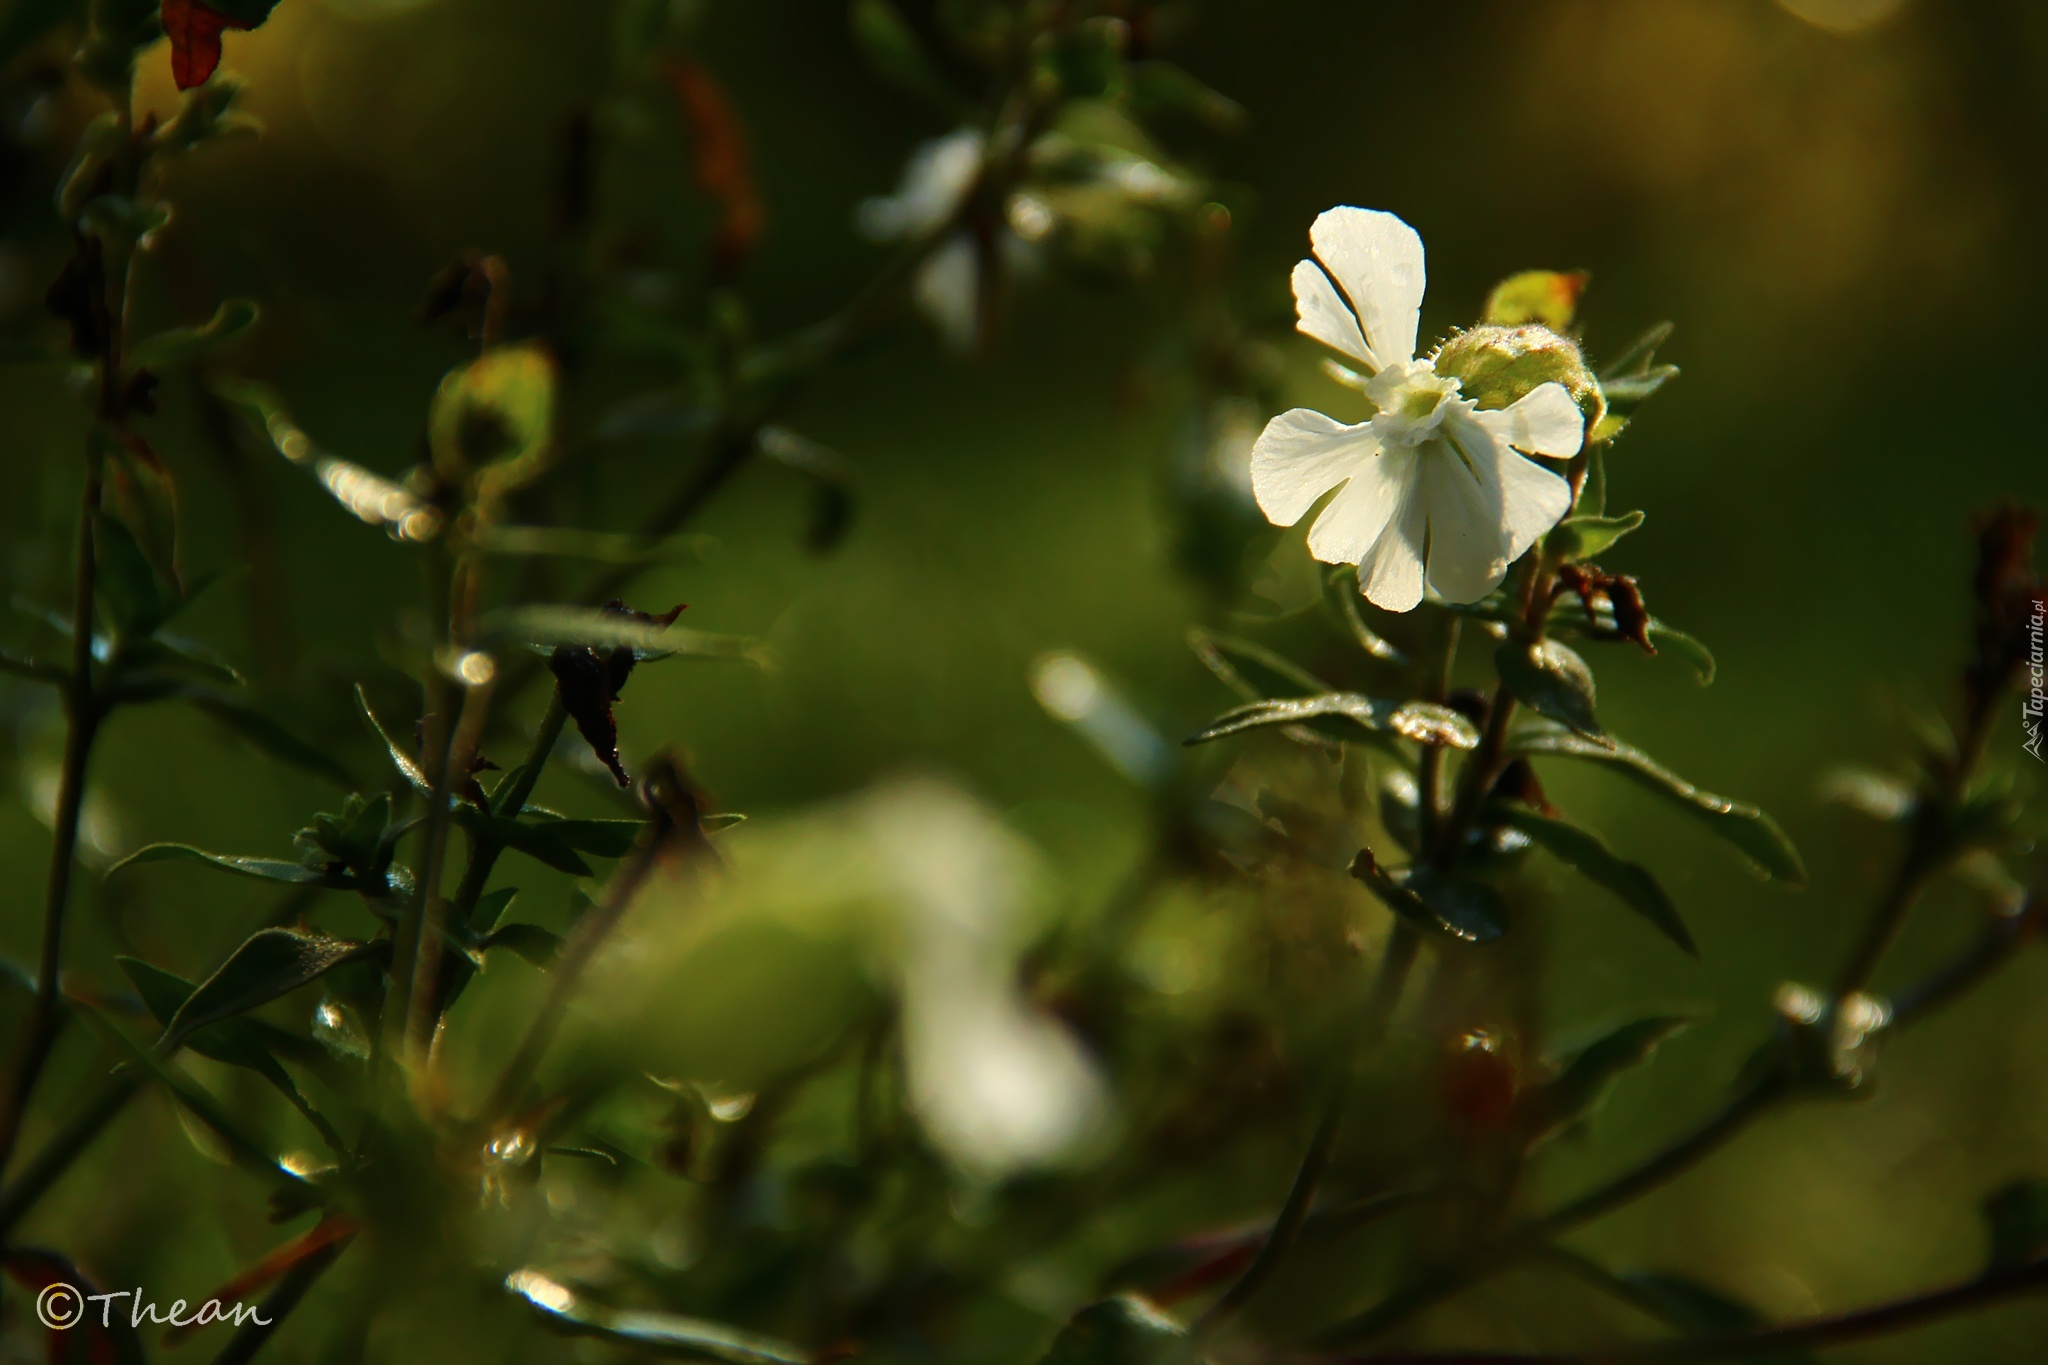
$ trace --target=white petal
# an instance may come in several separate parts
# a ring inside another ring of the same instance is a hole
[[[1427,508],[1419,482],[1411,477],[1401,509],[1369,553],[1357,566],[1361,592],[1375,605],[1389,611],[1404,612],[1414,609],[1421,602],[1424,578],[1424,555],[1429,533]]]
[[[1511,446],[1543,456],[1566,458],[1576,455],[1582,447],[1585,418],[1565,387],[1556,382],[1542,384],[1505,409],[1475,412],[1474,418]]]
[[[1314,252],[1351,302],[1375,368],[1413,358],[1425,280],[1423,244],[1413,228],[1391,213],[1346,206],[1330,209],[1316,219],[1310,234]]]
[[[1313,558],[1325,563],[1359,564],[1369,554],[1406,503],[1415,479],[1416,458],[1413,450],[1390,450],[1358,460],[1349,481],[1318,517],[1306,541]]]
[[[1430,534],[1427,576],[1431,587],[1451,603],[1477,601],[1499,585],[1508,567],[1522,555],[1570,509],[1569,483],[1508,447],[1488,426],[1459,413],[1445,420],[1442,440],[1422,450],[1422,494],[1428,505]]]
[[[1322,268],[1313,261],[1303,260],[1295,266],[1292,277],[1299,331],[1375,369],[1379,366],[1366,344],[1355,316]]]
[[[1276,525],[1292,526],[1322,495],[1356,472],[1379,448],[1367,425],[1347,426],[1311,409],[1293,409],[1270,420],[1253,446],[1250,473],[1254,496],[1263,513]]]
[[[978,337],[979,261],[975,243],[964,232],[951,237],[928,258],[915,277],[912,291],[917,305],[953,349],[964,352],[972,349]]]

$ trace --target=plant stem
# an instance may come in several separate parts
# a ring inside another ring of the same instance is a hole
[[[1855,1311],[1737,1333],[1587,1351],[1539,1353],[1468,1351],[1374,1354],[1347,1358],[1351,1365],[1640,1365],[1678,1365],[1809,1351],[1889,1335],[2027,1294],[2048,1292],[2048,1257],[1989,1272],[1967,1281]]]
[[[94,1102],[51,1137],[38,1155],[31,1159],[15,1182],[0,1193],[0,1242],[4,1242],[23,1216],[55,1184],[141,1089],[141,1079],[132,1073],[119,1076]]]
[[[1218,1298],[1194,1325],[1197,1336],[1212,1334],[1240,1311],[1269,1279],[1300,1234],[1332,1155],[1359,1065],[1384,1037],[1420,947],[1418,931],[1406,922],[1396,920],[1357,1027],[1289,1191],[1268,1233],[1243,1275]]]
[[[584,913],[566,935],[551,974],[549,990],[514,1055],[509,1059],[481,1113],[486,1124],[498,1123],[518,1103],[558,1029],[570,997],[601,942],[623,914],[656,865],[679,836],[701,838],[699,829],[682,830],[660,800],[650,796],[652,826],[607,886],[603,900]],[[641,785],[651,793],[661,783],[677,780],[672,768],[660,767],[651,772]]]
[[[90,755],[103,714],[93,681],[94,604],[97,581],[95,525],[103,494],[103,436],[96,431],[90,444],[80,510],[74,582],[71,659],[64,694],[67,734],[53,824],[53,841],[47,881],[36,993],[24,1030],[24,1041],[0,1116],[0,1172],[4,1172],[18,1141],[32,1094],[62,1026],[61,974],[65,920],[70,900]]]
[[[254,1357],[319,1278],[339,1257],[352,1239],[342,1238],[303,1260],[285,1274],[257,1308],[257,1317],[242,1325],[214,1360],[214,1365],[244,1365]]]
[[[521,765],[491,797],[491,813],[504,819],[516,819],[525,807],[564,728],[568,716],[558,689],[552,697]],[[474,843],[450,910],[450,924],[467,928],[504,845],[479,833]]]
[[[1435,849],[1440,833],[1439,826],[1444,816],[1441,805],[1444,750],[1441,744],[1422,745],[1418,763],[1418,846],[1424,850]],[[1455,615],[1446,614],[1441,663],[1439,669],[1428,681],[1424,696],[1428,700],[1442,705],[1447,696],[1461,635],[1461,619]]]

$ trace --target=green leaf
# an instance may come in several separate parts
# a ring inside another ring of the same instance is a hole
[[[1986,1199],[1983,1206],[1989,1240],[1988,1268],[1994,1271],[2008,1269],[2031,1261],[2048,1251],[2048,1181],[2020,1180],[2003,1186]]]
[[[389,944],[356,942],[298,930],[271,927],[252,934],[184,1003],[166,1027],[160,1047],[174,1047],[203,1027],[244,1013],[307,984],[339,966],[388,951]]]
[[[482,936],[476,943],[476,951],[484,953],[495,947],[504,947],[542,970],[552,969],[562,941],[558,934],[535,925],[522,923],[510,923],[502,926]]]
[[[528,806],[526,813],[529,817],[538,817],[541,829],[575,851],[605,858],[620,858],[630,851],[646,823],[636,820],[567,819]]]
[[[1604,1101],[1612,1086],[1624,1073],[1646,1062],[1663,1041],[1692,1022],[1684,1016],[1653,1016],[1627,1022],[1605,1032],[1562,1058],[1557,1075],[1526,1097],[1530,1115],[1529,1140],[1533,1145],[1568,1129],[1587,1119]]]
[[[1122,1295],[1084,1307],[1065,1325],[1041,1360],[1039,1365],[1194,1365],[1199,1356],[1186,1329],[1147,1301],[1135,1295]]]
[[[1645,373],[1654,361],[1655,353],[1675,331],[1675,323],[1667,321],[1655,324],[1642,334],[1600,372],[1603,383],[1609,380]]]
[[[457,823],[470,832],[532,857],[548,866],[575,876],[590,876],[592,870],[567,842],[553,833],[553,825],[530,824],[485,813],[464,802],[450,808]]]
[[[1349,868],[1351,875],[1369,888],[1392,912],[1425,929],[1467,943],[1488,943],[1501,937],[1506,930],[1505,915],[1497,894],[1483,883],[1421,863],[1391,875],[1379,867],[1369,851],[1361,849]]]
[[[1190,631],[1186,640],[1199,659],[1229,688],[1247,700],[1326,693],[1332,690],[1325,682],[1277,654],[1256,643],[1197,629]]]
[[[225,1020],[195,1031],[183,1044],[203,1056],[259,1072],[268,1077],[285,1078],[282,1069],[242,1020]],[[137,958],[124,956],[115,959],[160,1027],[168,1024],[197,987],[184,979]]]
[[[216,688],[188,684],[170,694],[172,699],[185,701],[271,758],[346,789],[356,786],[355,775],[343,763],[303,740],[247,700]]]
[[[490,613],[479,624],[483,637],[545,649],[567,645],[601,649],[630,648],[646,659],[680,656],[739,659],[762,665],[767,660],[762,642],[752,638],[700,632],[676,626],[638,621],[616,612],[572,606],[545,605],[513,608]]]
[[[1484,323],[1505,326],[1539,323],[1557,332],[1566,332],[1571,326],[1579,300],[1590,278],[1586,271],[1563,272],[1531,269],[1511,276],[1496,285],[1487,298],[1482,317]]]
[[[358,685],[355,690],[359,710],[384,745],[395,767],[411,786],[422,793],[431,793],[432,786],[419,764],[396,739],[375,713],[362,687]]]
[[[1359,590],[1355,566],[1341,565],[1332,569],[1325,580],[1325,599],[1335,610],[1347,632],[1364,653],[1375,660],[1404,667],[1409,661],[1398,647],[1378,634],[1365,619],[1361,604],[1365,600]]]
[[[134,1069],[156,1081],[220,1143],[233,1163],[278,1182],[310,1207],[324,1202],[324,1196],[316,1187],[283,1164],[239,1124],[236,1118],[204,1091],[189,1084],[166,1068],[155,1055],[140,1048],[94,1006],[73,1002],[78,1014]]]
[[[1374,741],[1393,734],[1419,743],[1465,749],[1476,748],[1480,735],[1466,718],[1447,706],[1423,701],[1396,702],[1347,692],[1328,692],[1315,696],[1254,702],[1231,710],[1182,742],[1190,747],[1256,727],[1304,725],[1338,741]]]
[[[1645,512],[1633,511],[1618,516],[1576,515],[1566,518],[1551,534],[1545,548],[1560,561],[1581,561],[1595,558],[1645,522]]]
[[[486,893],[478,898],[468,924],[471,931],[480,933],[489,930],[501,920],[504,913],[519,893],[519,888],[509,887]]]
[[[853,40],[870,67],[891,86],[949,116],[958,116],[964,103],[940,71],[915,32],[890,0],[854,0],[849,16]]]
[[[1659,655],[1669,654],[1690,666],[1699,685],[1708,686],[1714,681],[1717,670],[1716,660],[1710,650],[1696,638],[1654,617],[1646,623],[1646,636]],[[1610,603],[1597,599],[1589,622],[1586,613],[1576,610],[1566,611],[1553,618],[1552,629],[1577,639],[1598,641],[1603,643],[1632,642],[1618,632]]]
[[[706,1320],[650,1310],[619,1311],[594,1302],[533,1268],[514,1271],[505,1281],[506,1289],[527,1301],[553,1328],[573,1334],[598,1336],[649,1354],[711,1359],[733,1365],[808,1365],[814,1354],[794,1344]]]
[[[101,605],[114,635],[122,642],[146,637],[170,616],[178,599],[166,590],[130,528],[117,518],[103,514],[94,519],[97,530],[97,587]]]
[[[1533,643],[1513,639],[1503,643],[1493,655],[1500,676],[1516,699],[1541,715],[1561,723],[1581,735],[1604,742],[1604,734],[1595,715],[1595,686],[1592,671],[1578,654],[1558,641],[1548,639]]]
[[[1672,364],[1663,364],[1648,368],[1639,374],[1603,381],[1603,392],[1610,403],[1625,410],[1648,398],[1681,373],[1680,368]]]
[[[1513,803],[1497,803],[1488,810],[1489,816],[1517,829],[1562,862],[1615,895],[1691,955],[1698,956],[1697,947],[1669,897],[1648,869],[1620,857],[1599,837],[1568,822]]]
[[[216,854],[182,843],[160,842],[143,847],[117,862],[107,870],[108,877],[134,865],[171,860],[196,861],[247,877],[296,885],[312,885],[341,890],[353,889],[355,881],[345,873],[308,867],[299,863]]]
[[[1685,1277],[1653,1272],[1636,1272],[1619,1275],[1617,1279],[1631,1289],[1639,1306],[1672,1326],[1695,1336],[1716,1337],[1753,1331],[1768,1326],[1768,1320],[1753,1308]],[[1750,1358],[1758,1365],[1819,1365],[1816,1357],[1806,1351],[1791,1351]]]
[[[1746,855],[1763,873],[1794,886],[1804,885],[1805,872],[1799,852],[1776,822],[1755,806],[1703,791],[1654,761],[1639,749],[1617,742],[1593,742],[1557,726],[1534,722],[1517,727],[1510,737],[1510,752],[1531,757],[1565,757],[1610,765],[1655,793],[1670,799]]]
[[[196,358],[237,338],[254,326],[261,315],[256,301],[245,298],[233,298],[221,303],[209,321],[197,326],[174,328],[145,339],[135,347],[129,358],[131,366],[156,370]]]
[[[453,482],[480,475],[488,486],[479,492],[502,493],[538,474],[551,440],[555,395],[555,366],[545,350],[534,344],[493,349],[444,378],[429,412],[429,445],[436,470]]]
[[[1129,64],[1127,70],[1130,104],[1141,117],[1156,118],[1161,112],[1183,115],[1218,132],[1234,132],[1245,124],[1244,106],[1213,89],[1180,67],[1162,60],[1150,59]]]

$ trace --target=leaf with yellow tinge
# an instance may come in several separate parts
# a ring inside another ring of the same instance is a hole
[[[1589,273],[1583,270],[1567,272],[1532,270],[1513,275],[1498,283],[1487,298],[1483,322],[1510,327],[1536,322],[1560,333],[1569,327],[1575,316],[1577,304],[1590,279]]]
[[[549,355],[539,346],[525,345],[495,349],[446,376],[435,396],[429,418],[430,445],[435,469],[451,481],[477,477],[480,494],[506,492],[536,476],[549,450],[555,396],[555,367]]]

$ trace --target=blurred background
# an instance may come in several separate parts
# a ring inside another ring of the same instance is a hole
[[[1184,643],[1194,624],[1256,634],[1264,560],[1297,561],[1300,541],[1253,537],[1237,594],[1189,563],[1181,485],[1200,310],[1228,310],[1285,402],[1326,398],[1313,344],[1292,336],[1287,277],[1316,212],[1341,202],[1394,210],[1418,228],[1430,253],[1425,338],[1471,322],[1496,279],[1527,267],[1591,271],[1578,320],[1596,362],[1666,318],[1682,372],[1611,450],[1609,506],[1650,516],[1606,561],[1720,659],[1709,689],[1672,661],[1611,650],[1596,658],[1606,723],[1701,784],[1774,811],[1808,858],[1808,889],[1762,883],[1693,826],[1594,772],[1559,777],[1551,794],[1663,877],[1700,942],[1696,962],[1560,875],[1542,939],[1538,1017],[1558,1033],[1674,1007],[1698,1021],[1625,1083],[1590,1132],[1550,1146],[1529,1176],[1536,1207],[1589,1185],[1708,1112],[1761,1036],[1780,981],[1827,982],[1896,855],[1891,837],[1821,800],[1823,777],[1843,763],[1898,767],[1918,716],[1954,706],[1969,634],[1970,516],[2001,497],[2048,498],[2036,397],[2048,156],[2048,9],[2022,0],[1544,0],[1420,7],[1273,0],[1176,5],[1157,18],[1155,50],[1242,108],[1242,118],[1160,134],[1217,205],[1200,250],[1168,243],[1133,270],[1022,272],[982,353],[966,356],[908,316],[821,373],[782,420],[848,466],[852,519],[830,549],[810,549],[815,489],[789,470],[757,461],[707,505],[689,556],[640,575],[628,603],[764,641],[772,665],[684,659],[638,672],[618,711],[628,761],[668,744],[686,753],[717,804],[768,826],[904,773],[957,783],[1029,846],[1045,922],[1078,933],[1113,910],[1159,839],[1160,805],[1033,696],[1034,663],[1055,650],[1079,654],[1171,743],[1233,702]],[[228,35],[225,63],[266,132],[178,164],[166,186],[177,212],[142,279],[141,309],[159,324],[197,320],[230,293],[261,299],[263,327],[218,364],[275,386],[321,446],[393,476],[418,460],[425,404],[467,343],[417,321],[428,278],[468,248],[503,256],[516,306],[538,306],[550,277],[565,125],[604,100],[617,37],[610,6],[517,0],[287,0],[259,32]],[[1779,1317],[1847,1307],[1971,1274],[1982,1258],[1981,1199],[2011,1178],[2048,1173],[2048,961],[2033,954],[1887,1052],[1874,1097],[1774,1115],[1701,1170],[1575,1239],[1609,1262],[1683,1271]],[[209,434],[195,394],[169,384],[153,433],[178,479],[186,567],[231,573],[184,625],[246,667],[270,706],[372,783],[387,780],[348,688],[409,704],[391,658],[394,615],[422,601],[417,553],[344,516],[300,470]],[[691,56],[726,91],[763,209],[758,246],[719,297],[748,336],[777,337],[834,312],[889,258],[855,226],[861,201],[895,190],[912,149],[950,126],[874,77],[833,0],[708,3],[692,16]],[[110,1282],[202,1294],[275,1242],[261,1209],[157,1107],[115,1129],[23,1231],[94,1262]],[[122,714],[102,746],[88,832],[98,862],[161,838],[272,858],[333,789],[275,764],[200,717],[163,708]],[[1156,1186],[1106,1232],[1074,1209],[1067,1251],[1032,1252],[981,1322],[934,1336],[932,1359],[1030,1360],[1102,1268],[1152,1242],[1258,1216],[1279,1197],[1306,1121],[1282,1082],[1269,1133],[1233,1150],[1214,1180]],[[643,316],[700,312],[717,206],[702,190],[683,111],[602,105],[602,253]],[[40,300],[66,250],[50,193],[91,99],[61,82],[61,41],[14,51],[0,99],[0,316],[15,335],[48,334]],[[62,603],[82,417],[53,369],[0,369],[1,573],[15,598]],[[270,889],[189,869],[86,885],[70,962],[110,983],[116,946],[199,975],[266,912]],[[0,952],[33,962],[60,719],[45,697],[4,683],[13,798],[0,813]],[[560,521],[629,528],[704,455],[699,437],[640,427],[545,490]],[[1828,1356],[1846,1362],[2022,1362],[2048,1354],[2048,1305],[2022,1303]],[[1491,1282],[1430,1319],[1442,1340],[1550,1341],[1580,1315],[1535,1271]],[[1977,929],[1974,898],[1942,889],[1918,912],[1879,989],[1963,947]],[[1206,920],[1189,909],[1185,943],[1154,948],[1161,995],[1212,990]],[[620,362],[569,400],[591,424],[661,378]],[[313,1360],[346,1336],[344,1306],[312,1302],[278,1345]],[[559,774],[543,794],[576,813],[619,813],[602,777]],[[748,1023],[705,1014],[702,1071],[734,1066],[716,1040]],[[139,105],[173,107],[167,62],[143,64]],[[1992,740],[1993,763],[2027,768],[2011,718]],[[52,1093],[78,1094],[91,1059],[66,1054]],[[1357,1142],[1413,1125],[1367,1105]]]

